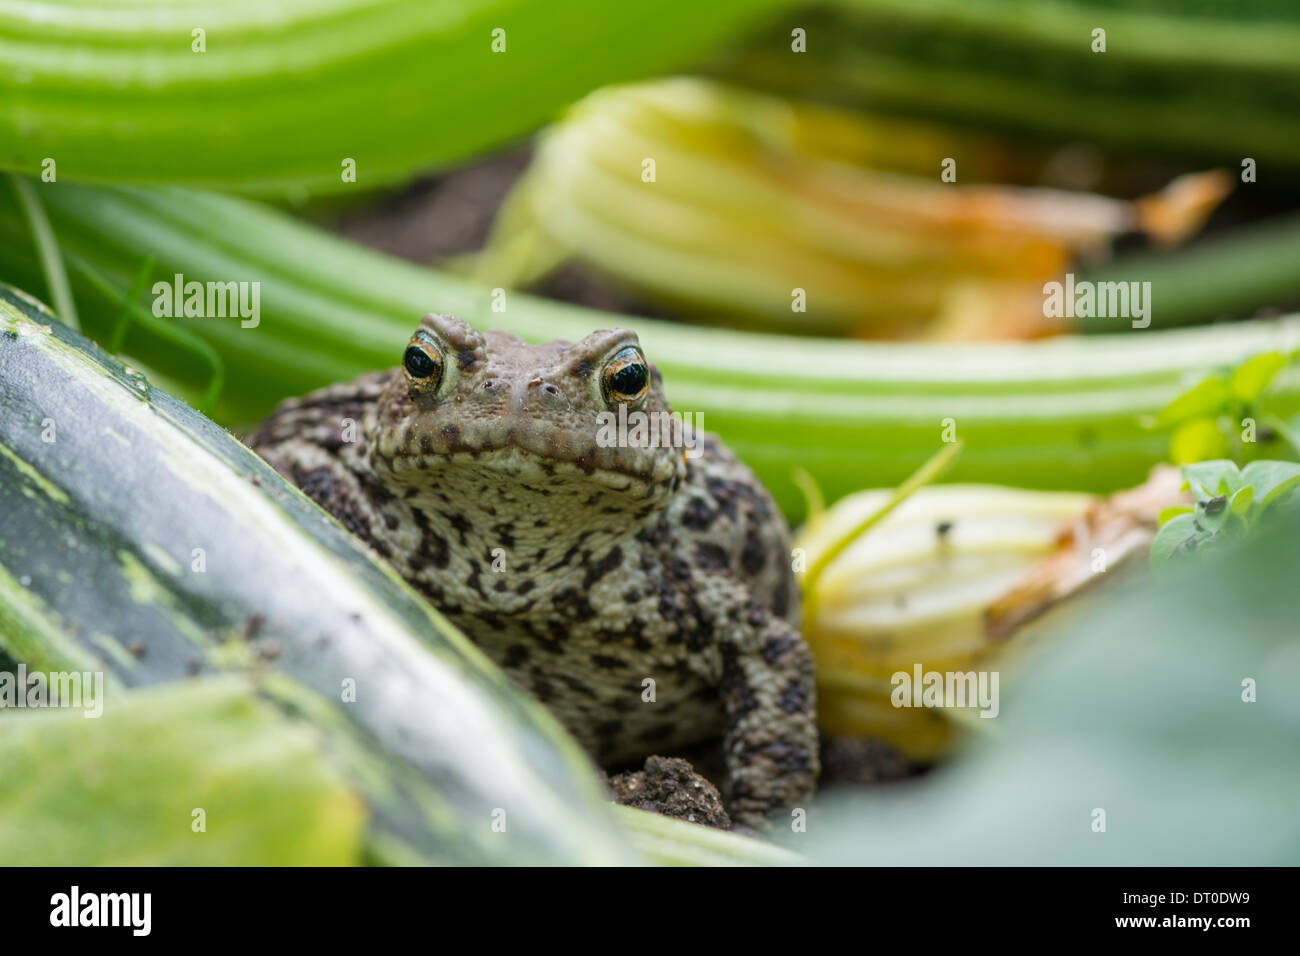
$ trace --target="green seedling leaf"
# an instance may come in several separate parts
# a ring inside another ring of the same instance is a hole
[[[1190,514],[1194,513],[1194,507],[1185,505],[1176,505],[1165,508],[1158,514],[1158,524],[1162,525],[1180,514]]]
[[[1232,494],[1242,486],[1243,480],[1236,464],[1228,459],[1216,459],[1197,462],[1185,465],[1182,470],[1187,486],[1199,503],[1220,495]]]
[[[1240,401],[1249,403],[1255,401],[1275,375],[1286,363],[1286,357],[1278,352],[1270,352],[1255,356],[1245,362],[1233,372],[1229,381],[1229,387],[1233,396]]]
[[[1269,460],[1257,460],[1247,465],[1241,474],[1243,481],[1252,486],[1260,508],[1267,508],[1270,504],[1283,498],[1300,485],[1300,464],[1289,462]]]
[[[1229,502],[1226,495],[1221,494],[1202,501],[1198,501],[1195,519],[1195,523],[1212,534],[1219,532],[1227,522],[1232,513],[1229,508]]]
[[[1168,562],[1175,552],[1196,536],[1196,518],[1191,514],[1183,514],[1173,518],[1160,528],[1151,546],[1150,560],[1152,567]]]
[[[1227,379],[1223,375],[1217,374],[1203,380],[1175,398],[1158,414],[1155,427],[1168,427],[1181,424],[1190,420],[1208,417],[1212,419],[1226,407],[1232,396]]]
[[[1250,507],[1254,497],[1254,489],[1251,485],[1247,484],[1236,491],[1232,496],[1229,502],[1229,510],[1232,515],[1244,516]]]

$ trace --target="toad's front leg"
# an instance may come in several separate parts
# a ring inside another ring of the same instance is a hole
[[[805,807],[812,796],[819,771],[819,747],[813,662],[810,650],[796,629],[750,599],[740,614],[741,622],[729,622],[722,649],[721,699],[725,709],[724,751],[727,775],[724,795],[734,823],[752,827],[764,826],[768,813],[781,808]]]

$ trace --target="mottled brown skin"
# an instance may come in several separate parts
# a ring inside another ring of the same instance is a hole
[[[597,759],[607,767],[722,736],[726,769],[723,791],[735,822],[753,826],[774,808],[802,805],[811,797],[819,764],[810,652],[799,634],[788,530],[765,489],[713,436],[701,435],[702,455],[689,459],[680,447],[601,447],[596,414],[618,407],[602,389],[612,357],[639,343],[629,330],[597,331],[576,344],[529,345],[505,332],[481,333],[453,316],[428,315],[416,333],[445,362],[436,388],[402,367],[284,403],[251,438],[248,444],[393,566],[520,683],[542,700]],[[668,412],[658,371],[647,363],[648,385],[631,410]]]

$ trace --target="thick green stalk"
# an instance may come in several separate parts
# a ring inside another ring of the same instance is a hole
[[[1112,335],[1019,344],[941,345],[879,344],[747,334],[613,315],[510,293],[503,311],[494,311],[491,290],[354,246],[283,214],[247,201],[170,189],[95,188],[60,184],[41,193],[72,270],[86,333],[106,341],[121,305],[83,279],[89,268],[125,296],[147,258],[155,259],[152,280],[261,281],[261,316],[257,328],[242,328],[238,318],[154,319],[165,328],[193,333],[211,344],[225,364],[227,383],[215,412],[227,424],[253,423],[280,398],[394,363],[421,313],[451,311],[482,327],[501,327],[533,340],[580,337],[595,328],[625,325],[638,330],[648,354],[663,372],[669,397],[678,410],[703,413],[705,428],[719,432],[771,488],[788,515],[799,516],[803,500],[791,477],[796,466],[811,472],[831,500],[861,487],[897,485],[937,450],[946,429],[966,447],[947,480],[1104,492],[1140,482],[1151,465],[1167,457],[1168,436],[1144,427],[1141,416],[1153,416],[1199,373],[1265,351],[1291,351],[1300,339],[1300,317],[1167,332],[1125,329]],[[135,323],[125,336],[124,350],[142,363],[193,383],[198,395],[207,376],[204,361]],[[41,293],[40,272],[14,210],[0,201],[0,276]],[[1284,374],[1277,380],[1265,409],[1284,414],[1300,409],[1300,376]],[[151,293],[139,304],[149,318]]]
[[[1079,270],[1082,278],[1094,281],[1127,281],[1150,282],[1150,305],[1163,327],[1209,321],[1218,317],[1246,315],[1263,303],[1283,305],[1300,301],[1300,216],[1293,215],[1224,231],[1184,249],[1131,255],[1117,261]],[[1092,333],[1113,330],[1115,318],[1093,318],[1074,319],[1080,331]]]
[[[855,107],[948,118],[988,129],[998,127],[1071,142],[1090,141],[1167,157],[1179,163],[1216,161],[1236,170],[1247,156],[1266,168],[1300,165],[1300,126],[1294,122],[1300,103],[1300,9],[1290,0],[1242,0],[1229,4],[1198,0],[1148,0],[1141,5],[1113,0],[839,0],[785,13],[736,56],[715,64],[720,76],[779,93],[823,99]],[[791,30],[805,30],[808,53],[791,55]],[[1105,31],[1105,50],[1094,49],[1097,28]]]
[[[614,5],[596,0],[349,0],[120,0],[109,5],[83,0],[0,0],[0,168],[77,180],[182,183],[265,193],[356,190],[398,181],[427,166],[454,163],[532,131],[573,100],[601,85],[675,68],[707,51],[775,8],[781,0],[718,0],[702,5],[689,0],[628,0]],[[349,159],[356,165],[351,183],[345,176]]]

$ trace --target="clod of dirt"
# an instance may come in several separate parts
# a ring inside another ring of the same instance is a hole
[[[620,772],[608,779],[617,803],[627,806],[659,813],[666,816],[725,830],[730,829],[731,823],[716,787],[701,775],[685,759],[653,756],[647,758],[642,770]]]

